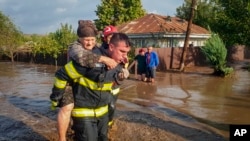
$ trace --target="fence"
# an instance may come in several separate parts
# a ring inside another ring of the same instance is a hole
[[[171,69],[175,69],[179,68],[182,51],[183,48],[175,47],[173,48],[154,48],[154,51],[158,54],[160,63],[158,67],[158,71],[165,71]],[[64,54],[60,55],[57,59],[55,59],[51,56],[47,55],[39,54],[35,56],[28,52],[21,52],[15,57],[15,61],[26,62],[28,62],[40,64],[45,64],[56,65],[56,64],[60,66],[65,65],[67,61],[66,56],[68,55]],[[187,51],[187,54],[185,62],[184,62],[186,67],[199,66],[204,66],[208,65],[204,56],[201,52],[200,48],[198,47],[189,47]],[[230,50],[228,50],[228,54],[227,59],[230,62],[238,61],[246,59],[250,59],[250,49],[243,46],[238,46],[234,47],[230,47]],[[138,47],[136,50],[135,48],[135,54],[137,54],[139,49]],[[6,57],[2,57],[2,60],[7,58]]]

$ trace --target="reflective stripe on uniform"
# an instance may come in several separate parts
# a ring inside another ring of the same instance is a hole
[[[65,65],[65,69],[67,73],[70,77],[71,79],[75,79],[81,77],[82,75],[78,73],[73,65],[72,61],[70,62]]]
[[[60,88],[61,89],[66,87],[67,81],[65,81],[61,80],[56,77],[55,76],[54,85],[56,88]]]
[[[72,116],[75,117],[100,117],[107,113],[108,111],[108,105],[94,109],[84,108],[74,108],[72,111]]]
[[[85,77],[82,77],[77,80],[77,81],[80,85],[90,88],[92,90],[107,91],[111,91],[112,89],[112,83],[106,83],[100,84],[97,82],[95,82]]]
[[[116,89],[111,90],[111,92],[113,95],[117,95],[120,91],[120,88],[116,88]]]
[[[70,63],[66,64],[65,67],[67,74],[71,77],[69,78],[75,79],[74,82],[78,82],[80,85],[90,88],[92,90],[96,90],[109,91],[113,90],[111,89],[112,87],[112,83],[110,82],[111,83],[106,83],[100,84],[97,82],[95,82],[89,79],[78,73],[74,67],[74,66],[71,61]]]
[[[111,126],[113,124],[113,120],[108,122],[108,126]]]

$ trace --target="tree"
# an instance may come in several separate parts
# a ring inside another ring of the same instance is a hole
[[[48,53],[48,54],[52,55],[55,60],[55,64],[57,65],[57,61],[58,55],[64,53],[68,48],[69,44],[73,42],[73,41],[77,39],[77,37],[76,33],[73,29],[71,25],[65,24],[61,24],[61,28],[55,31],[57,32],[53,33],[50,33],[49,37],[53,46],[50,49]]]
[[[10,59],[11,57],[11,61],[14,62],[14,58],[17,54],[18,49],[23,43],[23,37],[22,33],[14,24],[9,17],[5,16],[0,10],[0,54],[8,56]]]
[[[197,11],[194,18],[193,23],[199,25],[203,27],[210,27],[212,31],[213,31],[219,34],[221,38],[225,41],[225,44],[227,47],[236,44],[250,45],[250,25],[248,24],[250,20],[250,4],[249,0],[198,0],[197,9]],[[188,15],[189,13],[188,8],[191,4],[191,0],[185,0],[184,4],[180,7],[177,8],[177,16],[184,19],[188,19]]]
[[[109,25],[113,25],[115,26],[131,20],[133,20],[143,16],[147,13],[145,11],[142,7],[141,0],[101,0],[101,4],[97,6],[96,14],[98,17],[99,18],[95,20],[95,23],[98,29],[101,30],[106,26]]]
[[[43,54],[45,58],[47,54],[48,55],[52,56],[55,60],[55,64],[57,65],[57,59],[59,55],[65,52],[65,50],[67,50],[69,44],[73,42],[73,41],[77,39],[77,37],[76,33],[73,29],[71,25],[65,24],[61,24],[61,28],[56,30],[54,33],[52,32],[47,35],[42,37],[32,36],[31,35],[32,41],[29,45],[32,47],[32,52],[34,57],[37,54]]]
[[[194,15],[194,11],[196,4],[197,1],[196,0],[192,0],[192,2],[190,8],[190,13],[189,11],[190,15],[189,17],[188,24],[186,34],[184,45],[182,54],[180,62],[180,71],[184,71],[185,66],[184,63],[186,59],[186,54],[189,41],[189,38],[191,31],[192,24]]]
[[[36,57],[37,53],[40,51],[40,47],[39,49],[38,45],[42,39],[43,37],[44,36],[40,36],[36,34],[33,34],[29,36],[25,36],[25,46],[31,50],[32,56],[31,60],[29,61],[33,62],[35,60],[32,60]]]
[[[212,74],[219,76],[223,76],[223,77],[228,75],[232,73],[233,72],[233,68],[229,67],[226,66],[226,62],[227,50],[225,46],[225,45],[221,39],[218,34],[212,33],[210,38],[205,42],[205,46],[200,48],[202,52],[205,56],[209,62],[213,67],[214,69],[214,73]]]
[[[56,32],[54,33],[50,33],[50,35],[49,36],[54,40],[58,42],[58,44],[63,48],[61,49],[67,50],[69,44],[73,42],[73,41],[77,39],[77,37],[76,33],[73,29],[71,25],[68,25],[67,23],[65,24],[61,24],[61,28],[56,30]]]
[[[250,17],[250,1],[248,0],[219,0],[221,8],[221,10],[218,15],[218,16],[214,25],[211,29],[219,33],[222,38],[226,43],[227,47],[235,44],[241,44],[250,46],[250,23],[249,25]]]
[[[213,22],[214,17],[216,17],[217,8],[217,4],[216,0],[197,0],[197,2],[195,10],[196,10],[195,15],[193,21],[194,23],[203,27],[207,27],[211,22]],[[177,16],[183,19],[188,20],[190,14],[191,0],[185,0],[182,6],[181,6],[176,9],[177,13],[176,16]]]

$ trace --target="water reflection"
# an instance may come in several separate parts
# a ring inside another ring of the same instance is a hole
[[[250,72],[240,70],[236,72],[236,77],[224,79],[203,74],[192,74],[170,73],[157,73],[156,84],[150,84],[133,80],[128,80],[123,87],[118,101],[118,105],[129,108],[138,108],[142,107],[150,109],[151,108],[158,109],[161,114],[163,109],[171,108],[188,116],[180,116],[180,118],[185,117],[193,117],[196,119],[202,120],[207,123],[212,123],[217,125],[224,124],[250,124]],[[1,63],[0,64],[0,95],[11,96],[15,96],[32,99],[49,101],[49,96],[52,87],[54,74],[57,69],[55,66],[20,63],[10,64],[12,63]],[[30,103],[27,100],[23,102]]]
[[[29,98],[44,99],[48,99],[48,95],[51,93],[51,89],[53,82],[53,78],[56,67],[47,65],[40,65],[21,63],[13,63],[15,64],[5,62],[1,62],[0,65],[0,91],[4,94],[10,96],[17,96]]]
[[[134,102],[139,105],[149,107],[157,105],[154,101],[154,97],[157,91],[157,86],[155,84],[140,82],[139,81],[136,85],[136,92],[137,96],[138,97],[134,98]]]
[[[206,75],[188,74],[190,75],[181,74],[177,74],[161,73],[160,78],[159,76],[160,83],[157,84],[157,94],[155,97],[156,103],[162,103],[162,105],[169,106],[176,108],[181,111],[183,111],[195,117],[205,119],[209,119],[215,122],[222,123],[249,124],[250,122],[249,115],[250,117],[250,93],[249,89],[250,83],[250,74],[248,71],[240,70],[236,72],[236,77],[228,78],[222,78]]]

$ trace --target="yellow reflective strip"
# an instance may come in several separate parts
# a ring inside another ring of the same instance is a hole
[[[54,86],[58,88],[62,88],[61,89],[66,87],[67,81],[65,81],[61,80],[56,77],[55,76],[54,82]]]
[[[73,79],[75,79],[81,77],[82,75],[77,72],[73,65],[72,61],[68,63],[65,65],[65,67],[66,71],[69,76]]]
[[[116,89],[111,90],[111,92],[113,95],[117,95],[120,91],[120,88],[116,88]]]
[[[94,109],[87,109],[84,108],[80,109],[73,109],[72,112],[72,116],[75,117],[94,117]]]
[[[97,90],[102,91],[100,90],[107,91],[111,91],[112,89],[112,84],[113,86],[112,82],[108,83],[106,83],[102,84],[102,86],[101,88],[99,84],[98,86],[98,82],[95,82],[85,77],[81,77],[81,79],[80,77],[78,83],[82,85],[91,89],[92,90]]]
[[[75,117],[96,117],[94,116],[98,117],[102,116],[108,112],[108,105],[95,109],[81,108],[76,108],[72,110],[72,116]]]
[[[108,126],[111,126],[113,124],[113,120],[108,122]]]
[[[108,105],[106,105],[106,106],[95,109],[96,116],[98,117],[103,115],[108,112]]]

